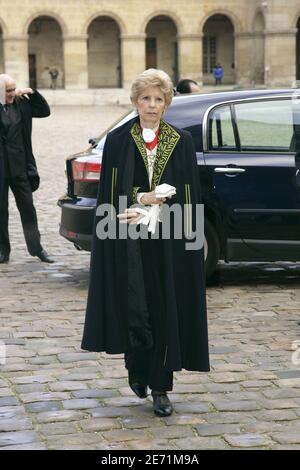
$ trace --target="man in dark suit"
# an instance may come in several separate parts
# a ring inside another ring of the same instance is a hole
[[[0,81],[1,94],[0,117],[0,222],[0,263],[9,262],[10,246],[8,227],[8,199],[9,187],[13,192],[20,215],[27,248],[30,255],[38,257],[41,261],[49,263],[54,262],[41,245],[36,212],[33,202],[32,192],[39,187],[39,179],[35,159],[32,152],[31,136],[32,126],[32,117],[47,117],[50,113],[50,109],[46,101],[37,91],[30,88],[17,89],[15,80],[7,74],[0,74]]]

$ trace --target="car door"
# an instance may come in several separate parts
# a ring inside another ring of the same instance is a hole
[[[205,153],[205,162],[212,174],[214,190],[222,214],[227,236],[227,247],[228,259],[300,260],[300,193],[296,181],[295,152],[299,146],[299,102],[288,97],[268,99],[249,100],[218,106],[211,110],[208,119],[207,151]]]

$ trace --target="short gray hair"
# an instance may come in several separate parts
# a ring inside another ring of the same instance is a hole
[[[4,74],[0,74],[0,81],[6,84],[7,85],[12,84],[16,84],[16,82],[10,75],[6,74],[2,73]]]
[[[7,86],[12,85],[16,85],[16,83],[15,81],[10,75],[6,74],[0,74],[0,104],[2,104],[2,105],[6,103],[6,90]]]
[[[171,79],[167,73],[162,70],[151,68],[146,70],[139,75],[137,77],[132,84],[130,97],[133,104],[135,104],[139,96],[147,87],[154,86],[158,86],[165,97],[166,105],[169,106],[172,100],[173,96],[173,84]]]

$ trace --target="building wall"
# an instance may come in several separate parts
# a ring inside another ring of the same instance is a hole
[[[203,49],[202,51],[203,30],[207,21],[215,15],[225,15],[232,24],[233,34],[229,34],[224,29],[228,23],[223,23],[218,33],[222,60],[226,68],[224,80],[241,85],[250,85],[258,81],[258,75],[264,79],[266,84],[275,86],[290,85],[296,79],[296,53],[297,23],[300,16],[299,0],[228,0],[153,0],[13,0],[0,0],[0,24],[3,40],[3,50],[0,37],[0,67],[15,77],[20,85],[27,85],[29,80],[28,65],[28,52],[34,50],[38,52],[40,62],[37,66],[38,82],[42,86],[50,86],[45,67],[54,61],[61,68],[60,85],[70,89],[84,89],[88,87],[111,86],[119,86],[115,71],[118,66],[117,54],[121,51],[122,85],[128,87],[135,76],[145,68],[145,43],[147,26],[152,19],[158,16],[167,16],[174,24],[173,30],[167,33],[167,30],[159,31],[158,64],[170,73],[173,68],[170,51],[175,42],[175,30],[178,49],[178,77],[189,77],[201,82],[210,82],[211,76],[203,77],[202,65]],[[61,44],[58,44],[58,36],[50,31],[39,41],[28,38],[28,29],[33,20],[43,16],[49,16],[56,20],[61,32]],[[96,17],[110,17],[115,23],[113,28],[100,27],[97,38],[89,38],[89,26]],[[259,12],[263,16],[264,29],[258,33],[254,26],[255,18]],[[170,22],[166,22],[166,27],[170,29]],[[115,36],[118,28],[120,37]],[[253,53],[257,49],[259,56]],[[165,41],[159,40],[165,36]]]
[[[263,84],[265,79],[265,52],[264,48],[265,44],[264,36],[265,26],[264,18],[262,13],[258,12],[255,18],[253,27],[254,31],[254,39],[252,53],[252,84]]]

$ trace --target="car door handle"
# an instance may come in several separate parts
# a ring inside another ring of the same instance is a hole
[[[214,170],[215,173],[232,174],[240,173],[244,173],[246,171],[244,168],[232,167],[216,167]]]

